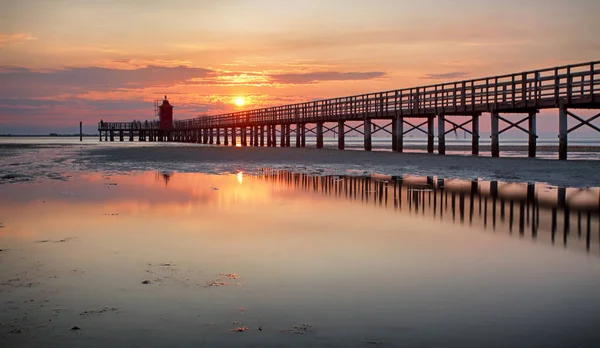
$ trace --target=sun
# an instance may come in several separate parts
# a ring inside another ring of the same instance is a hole
[[[234,101],[237,106],[241,106],[240,107],[245,105],[245,99],[243,97],[239,97],[234,100],[236,101]]]

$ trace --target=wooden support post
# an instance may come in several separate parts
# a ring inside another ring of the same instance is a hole
[[[290,147],[291,141],[290,143],[291,132],[290,130],[291,126],[290,124],[286,124],[285,127],[285,138],[286,142],[285,143],[285,147]]]
[[[296,124],[296,130],[295,134],[296,142],[296,147],[299,148],[301,147],[301,133],[300,128],[301,130],[301,126],[300,124]]]
[[[272,147],[276,147],[277,145],[276,129],[276,125],[274,123],[272,126],[271,124],[272,138]]]
[[[260,127],[260,146],[263,147],[265,146],[265,127],[266,126],[262,125]]]
[[[402,153],[403,151],[403,146],[404,124],[404,117],[400,115],[395,121],[396,127],[396,133],[392,135],[396,138],[396,151]]]
[[[134,134],[133,129],[130,129],[129,136],[129,141],[132,142],[134,141]]]
[[[231,128],[231,143],[234,148],[237,144],[237,130],[235,126]]]
[[[438,114],[438,154],[441,155],[445,155],[445,115],[443,114]]]
[[[241,136],[241,140],[240,141],[242,146],[247,146],[247,131],[246,126],[241,126],[243,127],[240,127]]]
[[[528,123],[529,127],[528,126],[529,134],[528,151],[528,155],[531,159],[536,157],[536,140],[537,135],[536,124],[536,115],[537,113],[538,112],[534,111],[529,113]]]
[[[257,147],[259,146],[259,128],[258,126],[254,126],[253,129],[254,140],[253,145]]]
[[[119,132],[119,139],[121,142],[124,141],[124,132],[125,131],[121,130]]]
[[[365,118],[364,121],[363,131],[364,135],[364,150],[367,151],[371,151],[372,149],[372,139],[371,135],[372,129],[372,124],[371,119]]]
[[[319,148],[323,148],[323,122],[317,122],[316,127],[316,147]]]
[[[491,151],[492,157],[499,157],[499,120],[498,116],[499,116],[498,112],[494,109],[491,113]]]
[[[82,123],[80,120],[79,125],[80,141],[81,143],[83,139],[82,125]]]
[[[283,124],[281,124],[280,129],[280,147],[285,147],[286,142],[285,135],[285,125]]]
[[[561,103],[559,107],[559,160],[567,160],[568,136],[567,108]]]
[[[224,145],[227,146],[229,145],[229,131],[228,127],[226,127],[223,129],[224,133]]]
[[[216,132],[215,137],[216,135],[216,144],[219,145],[221,144],[220,139],[220,129],[218,126],[215,130]]]
[[[305,124],[301,124],[301,147],[306,147],[306,128]]]
[[[392,151],[395,152],[397,151],[397,135],[398,129],[397,131],[398,125],[397,121],[398,117],[397,114],[394,119],[393,119],[391,123],[392,127],[391,133],[392,137]]]
[[[434,116],[428,116],[427,124],[428,128],[428,137],[427,152],[429,153],[433,153],[434,151]]]
[[[479,114],[475,114],[473,115],[472,116],[472,155],[479,155]]]
[[[267,145],[268,147],[272,147],[272,138],[271,125],[267,125],[266,127],[267,137]]]
[[[338,150],[344,150],[345,148],[345,123],[343,120],[339,120],[341,121],[338,121]]]

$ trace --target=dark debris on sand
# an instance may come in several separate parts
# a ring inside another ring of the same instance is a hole
[[[280,332],[286,333],[303,334],[311,332],[315,330],[314,326],[304,324],[300,324],[298,325],[294,325],[288,328],[284,329],[283,328]]]

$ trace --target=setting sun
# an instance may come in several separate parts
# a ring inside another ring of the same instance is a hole
[[[243,97],[239,97],[235,99],[235,104],[238,106],[243,106],[245,103],[245,99]]]

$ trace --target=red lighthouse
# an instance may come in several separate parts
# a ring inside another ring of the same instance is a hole
[[[160,105],[159,110],[159,116],[160,128],[163,129],[172,129],[173,127],[173,107],[169,102],[166,95],[163,101],[162,100],[162,105]]]

